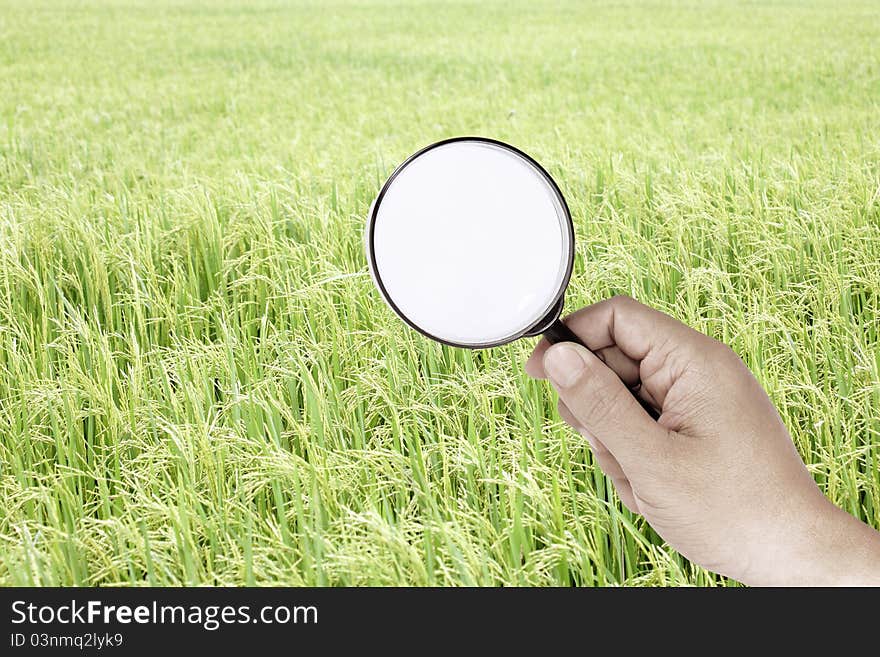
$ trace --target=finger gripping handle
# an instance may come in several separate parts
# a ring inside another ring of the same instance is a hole
[[[587,349],[592,352],[586,344],[565,324],[559,318],[555,322],[544,331],[543,336],[550,344],[554,344],[562,342],[571,342],[579,345]],[[638,391],[641,384],[628,389],[653,420],[659,419],[659,412],[648,402],[640,397]]]

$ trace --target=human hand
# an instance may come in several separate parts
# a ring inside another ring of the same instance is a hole
[[[646,520],[670,545],[696,564],[743,582],[758,585],[880,584],[880,534],[828,502],[813,481],[772,403],[741,359],[728,347],[662,313],[625,297],[616,297],[575,312],[565,322],[593,352],[571,342],[551,346],[543,339],[525,366],[528,375],[549,379],[558,393],[560,416],[590,442],[598,465],[613,482],[623,504]],[[654,422],[627,389],[642,383],[638,394],[662,413]]]

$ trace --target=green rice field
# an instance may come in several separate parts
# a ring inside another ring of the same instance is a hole
[[[387,174],[410,153],[435,140],[470,133],[508,141],[538,158],[562,186],[576,223],[577,253],[567,309],[626,293],[732,345],[765,386],[822,491],[847,511],[880,529],[880,4],[871,1],[799,2],[27,2],[0,1],[0,585],[735,585],[688,563],[620,504],[582,438],[561,423],[553,391],[521,370],[534,340],[483,351],[458,350],[429,342],[397,320],[372,287],[362,244],[366,211]]]

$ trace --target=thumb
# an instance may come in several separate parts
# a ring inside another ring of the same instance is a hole
[[[543,358],[544,370],[561,399],[581,425],[600,440],[625,468],[627,460],[642,459],[648,454],[655,454],[667,435],[667,431],[651,418],[616,374],[594,354],[582,346],[567,341],[549,347]]]

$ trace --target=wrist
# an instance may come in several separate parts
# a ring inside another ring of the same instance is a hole
[[[771,558],[766,563],[771,567],[751,578],[747,583],[758,585],[795,586],[843,586],[880,585],[880,533],[834,505],[817,491],[817,496],[802,506],[795,520],[784,533],[777,545],[770,547]]]
[[[880,586],[880,532],[844,511],[825,499],[825,510],[819,530],[815,535],[818,557],[810,566],[811,582],[805,582],[809,585],[846,586]]]

